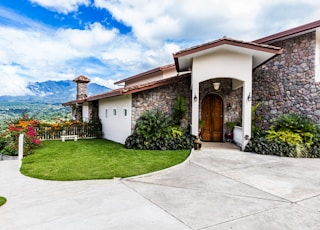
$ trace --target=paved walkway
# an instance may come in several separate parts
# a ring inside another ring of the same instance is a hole
[[[0,229],[20,230],[33,229],[172,229],[176,230],[183,229],[246,229],[267,229],[320,229],[320,159],[299,159],[283,158],[246,153],[241,152],[234,148],[226,149],[217,148],[213,149],[203,147],[202,151],[194,151],[188,161],[171,169],[149,175],[119,180],[104,180],[61,182],[39,180],[26,177],[19,173],[20,164],[18,160],[6,161],[0,161],[0,195],[5,196],[8,200],[6,204],[0,208]]]

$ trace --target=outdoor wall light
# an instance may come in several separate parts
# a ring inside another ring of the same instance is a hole
[[[216,82],[212,83],[213,87],[216,91],[219,90],[220,86],[221,83],[219,82]]]
[[[197,98],[198,99],[195,93],[194,98],[194,102],[197,102]]]
[[[248,101],[251,101],[252,99],[251,93],[249,93],[248,97]]]
[[[232,107],[230,103],[227,105],[227,110],[230,111],[231,111]]]

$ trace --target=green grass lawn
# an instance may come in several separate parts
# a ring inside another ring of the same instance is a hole
[[[0,206],[4,205],[6,202],[7,201],[5,197],[0,196]]]
[[[66,181],[71,180],[106,179],[117,177],[125,178],[131,176],[139,175],[167,168],[182,162],[188,157],[190,150],[172,150],[168,151],[158,150],[138,150],[126,149],[123,145],[106,140],[100,139],[87,140],[69,141],[64,142],[58,141],[44,141],[41,147],[37,149],[34,154],[29,155],[23,159],[22,164],[21,171],[24,175],[41,179]]]

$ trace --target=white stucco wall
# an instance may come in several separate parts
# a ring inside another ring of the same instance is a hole
[[[196,95],[199,99],[199,83],[206,80],[210,79],[219,78],[230,78],[239,80],[243,82],[243,112],[242,116],[243,132],[243,148],[249,140],[247,140],[251,135],[251,101],[248,100],[249,92],[251,95],[252,83],[252,56],[239,53],[232,52],[224,50],[206,55],[193,58],[192,75],[192,83],[193,97]],[[196,102],[193,101],[192,108],[192,134],[197,135],[198,133],[199,109],[199,105],[200,101],[199,100]]]
[[[88,122],[89,120],[90,115],[89,112],[89,105],[88,103],[84,103],[82,107],[82,118],[83,122]]]
[[[231,52],[221,50],[223,51],[216,52],[200,57],[194,58],[193,63],[192,72],[196,77],[192,79],[193,83],[196,84],[205,80],[215,78],[234,78],[239,80],[244,81],[252,74],[252,56]]]
[[[126,96],[121,96],[105,99],[99,100],[99,116],[101,120],[103,132],[103,138],[111,140],[120,143],[124,144],[125,141],[128,136],[131,135],[131,112],[132,102],[131,95],[124,95]],[[127,116],[125,116],[124,111],[125,109],[127,113]],[[107,115],[105,114],[107,109]],[[116,114],[113,114],[115,110]]]

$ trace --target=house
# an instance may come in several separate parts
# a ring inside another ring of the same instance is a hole
[[[320,20],[249,42],[237,40],[225,37],[211,42],[185,49],[173,54],[174,64],[159,67],[122,80],[115,83],[123,85],[123,87],[98,95],[87,97],[64,103],[65,106],[72,106],[75,116],[77,111],[81,111],[81,118],[88,119],[95,110],[102,122],[104,138],[123,143],[132,132],[136,122],[143,112],[151,109],[160,108],[165,112],[172,113],[172,106],[178,95],[185,98],[188,109],[187,119],[192,134],[198,135],[199,129],[199,120],[204,120],[204,126],[201,131],[202,141],[224,141],[224,122],[240,120],[242,125],[240,136],[238,143],[243,149],[250,139],[251,131],[252,105],[261,104],[257,111],[257,115],[262,115],[263,119],[257,121],[261,127],[269,127],[271,119],[281,114],[290,113],[304,114],[318,121],[320,116]]]

